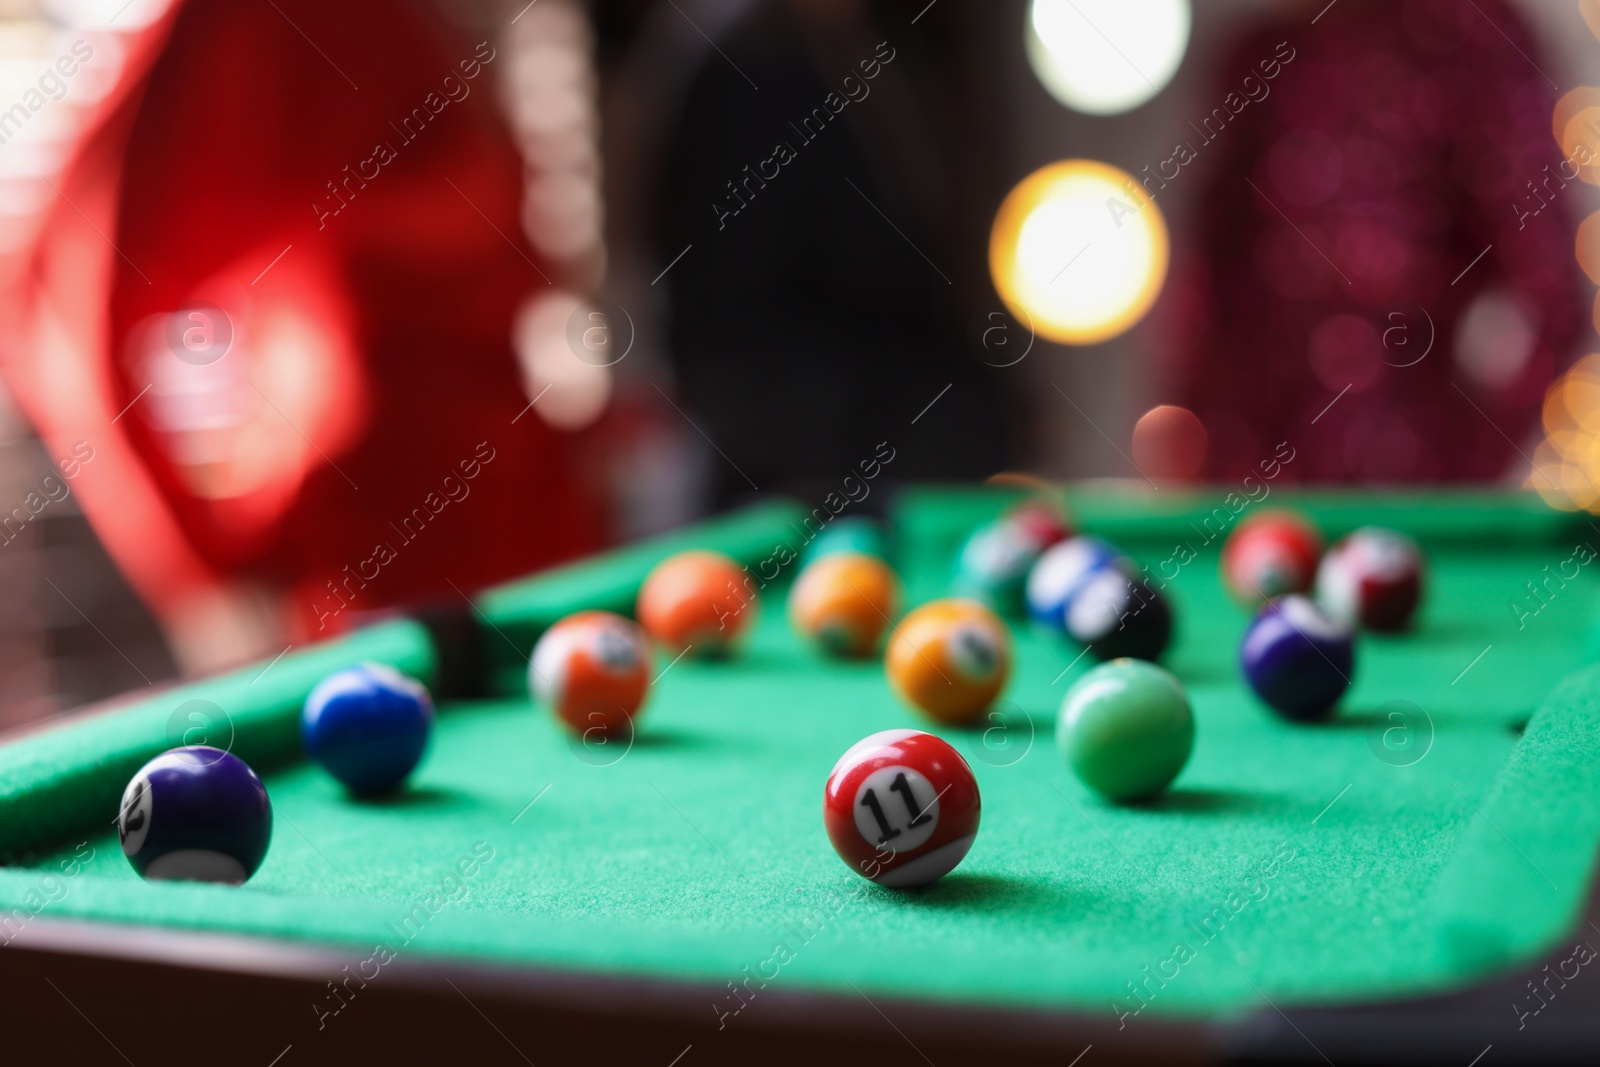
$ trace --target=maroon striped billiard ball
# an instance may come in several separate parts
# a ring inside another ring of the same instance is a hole
[[[878,732],[853,745],[837,762],[827,782],[824,801],[824,824],[835,851],[857,873],[887,887],[907,888],[929,884],[952,870],[969,851],[978,829],[981,805],[977,783],[967,763],[949,744],[930,734],[908,728]]]
[[[1422,552],[1412,539],[1397,531],[1376,527],[1362,527],[1337,543],[1325,555],[1317,574],[1317,598],[1320,606],[1331,616],[1349,626],[1380,632],[1397,632],[1408,628],[1423,594],[1424,568]]]

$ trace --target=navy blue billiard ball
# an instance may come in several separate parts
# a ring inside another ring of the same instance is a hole
[[[1071,600],[1096,573],[1117,563],[1120,555],[1114,546],[1096,537],[1079,535],[1059,542],[1044,552],[1034,564],[1028,575],[1025,593],[1029,617],[1049,629],[1059,634],[1066,629],[1066,614]]]
[[[303,707],[302,736],[307,755],[360,797],[380,795],[395,790],[415,768],[427,747],[433,721],[433,706],[426,687],[388,667],[367,662],[330,674],[312,690]]]
[[[1266,704],[1288,719],[1304,722],[1325,719],[1348,688],[1354,671],[1354,636],[1349,629],[1328,616],[1303,595],[1287,595],[1270,602],[1261,609],[1246,632],[1240,651],[1241,668],[1250,686]]]
[[[170,750],[145,764],[134,776],[124,791],[118,822],[122,851],[143,878],[154,880],[185,880],[241,884],[259,868],[270,843],[272,818],[268,796],[259,778],[246,763],[229,753],[207,746],[187,746]]]
[[[1098,660],[1129,658],[1157,661],[1169,645],[1173,627],[1173,615],[1167,600],[1145,580],[1129,576],[1120,565],[1107,565],[1094,572],[1068,602],[1064,614],[1066,635],[1086,647]]]

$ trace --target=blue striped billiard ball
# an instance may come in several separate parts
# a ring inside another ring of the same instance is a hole
[[[419,762],[427,746],[433,719],[433,706],[426,687],[387,666],[365,663],[330,674],[312,690],[303,707],[302,736],[307,755],[360,797],[380,795],[397,789]]]
[[[126,786],[118,818],[118,831],[123,853],[140,876],[152,880],[185,880],[241,884],[259,868],[270,843],[272,815],[267,793],[252,768],[231,754],[208,746],[187,746],[170,750],[145,764]]]
[[[1066,616],[1071,599],[1100,571],[1116,563],[1121,556],[1114,546],[1096,537],[1079,535],[1057,543],[1042,554],[1030,569],[1026,584],[1026,599],[1029,617],[1056,633],[1063,633],[1067,627]]]
[[[1308,722],[1327,718],[1350,685],[1354,670],[1354,638],[1350,629],[1332,619],[1306,597],[1297,594],[1280,597],[1263,606],[1247,630],[1240,649],[1240,663],[1247,682],[1264,703],[1289,720]]]

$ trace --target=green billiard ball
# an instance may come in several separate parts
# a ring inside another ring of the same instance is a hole
[[[1195,730],[1189,699],[1174,675],[1150,662],[1131,659],[1117,659],[1094,668],[1079,679],[1065,697],[1058,718],[1055,738],[1066,762],[1085,785],[1111,801],[1130,802],[1148,799],[1163,791],[1179,774],[1192,752]]]

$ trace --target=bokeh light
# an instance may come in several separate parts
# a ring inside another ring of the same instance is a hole
[[[575,294],[559,291],[531,298],[520,311],[514,329],[514,342],[526,392],[540,418],[556,429],[572,431],[591,425],[604,410],[612,392],[612,372],[609,366],[598,364],[574,351],[569,335],[569,322],[585,303]]]
[[[1168,84],[1178,68],[1189,40],[1191,13],[1189,0],[1033,0],[1027,21],[1026,51],[1036,76],[1057,101],[1077,111],[1097,115],[1119,114],[1142,105]]]
[[[1552,131],[1564,160],[1571,161],[1556,171],[1558,178],[1566,179],[1574,169],[1580,179],[1590,184],[1600,184],[1600,89],[1592,87],[1579,87],[1567,93],[1557,102],[1552,121]]]
[[[1089,160],[1068,160],[1043,167],[1019,183],[1001,204],[990,235],[990,271],[996,290],[1015,313],[1020,310],[1033,321],[1038,334],[1054,342],[1082,345],[1096,343],[1120,334],[1144,316],[1160,291],[1169,261],[1169,238],[1164,218],[1153,200],[1129,174],[1108,164]]]
[[[1596,38],[1600,40],[1600,0],[1579,0],[1579,10],[1584,20]]]
[[[1579,265],[1591,282],[1600,285],[1600,211],[1587,217],[1579,226],[1575,244],[1576,257]]]
[[[1545,439],[1534,452],[1532,470],[1523,485],[1538,492],[1551,506],[1566,510],[1600,511],[1600,352],[1585,356],[1550,386],[1543,405]]]
[[[1463,313],[1455,333],[1455,363],[1467,379],[1481,388],[1492,390],[1507,389],[1521,377],[1538,344],[1538,324],[1522,306],[1505,290],[1495,289],[1478,295]]]

